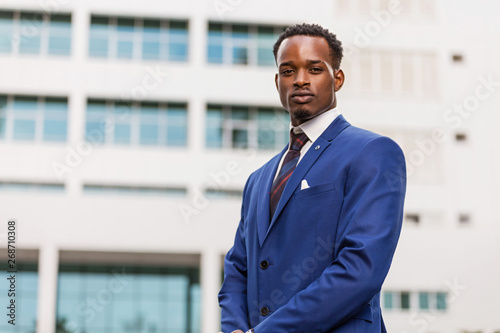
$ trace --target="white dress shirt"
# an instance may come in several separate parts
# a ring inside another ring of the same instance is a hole
[[[298,126],[295,127],[294,128],[290,122],[290,129],[294,131],[294,133],[299,133],[303,132],[308,136],[308,140],[301,149],[298,164],[309,149],[312,145],[321,135],[328,127],[340,114],[337,108],[335,107],[309,120]],[[274,179],[277,177],[280,170],[286,154],[285,152],[282,157],[278,166]],[[289,145],[287,152],[290,148],[290,142]]]

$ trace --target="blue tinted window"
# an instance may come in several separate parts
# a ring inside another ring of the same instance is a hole
[[[224,106],[219,105],[208,105],[206,117],[206,147],[231,148],[249,148],[249,147],[261,149],[282,149],[288,142],[289,121],[288,114],[282,109],[267,107]]]
[[[272,50],[275,42],[281,32],[284,28],[269,26],[252,26],[240,24],[225,24],[210,22],[208,30],[207,59],[208,63],[240,64],[244,65],[275,66],[274,56]]]
[[[167,145],[172,146],[187,146],[187,113],[185,107],[169,107],[167,114]]]
[[[7,115],[6,117],[7,100],[7,96],[3,95],[0,95],[0,139],[4,139],[6,134],[6,121]]]
[[[257,40],[257,64],[261,66],[273,66],[275,63],[273,52],[273,48],[274,44],[278,37],[274,32],[274,28],[270,27],[259,27],[258,31]]]
[[[67,135],[67,99],[51,98],[46,98],[44,108],[44,115],[43,138],[44,140],[55,141],[66,141]]]
[[[275,123],[275,118],[276,118],[272,109],[261,109],[258,113],[257,119],[258,129],[257,137],[259,149],[274,149],[276,144]]]
[[[123,18],[125,17],[113,18],[92,16],[92,18],[89,48],[89,54],[93,57],[115,57],[125,59],[137,58],[157,60],[186,61],[188,52],[188,31],[187,22],[183,21],[172,21],[151,19]]]
[[[151,145],[157,145],[159,142],[159,117],[158,104],[154,103],[143,103],[141,107],[140,114],[140,144]]]
[[[439,292],[437,293],[436,294],[436,308],[437,310],[441,310],[443,311],[447,309],[447,294],[443,292]]]
[[[18,140],[35,140],[35,132],[36,128],[35,123],[37,112],[38,106],[37,97],[15,97],[13,105],[13,139]]]
[[[12,52],[13,28],[13,12],[8,12],[0,11],[0,53],[8,53]]]
[[[105,142],[107,109],[105,100],[89,100],[87,104],[86,121],[86,125],[85,136],[88,141],[95,143],[101,143]]]
[[[222,137],[223,133],[222,129],[223,123],[223,114],[222,107],[213,106],[209,106],[206,116],[206,143],[207,147],[211,147],[220,148],[222,147]]]
[[[223,63],[223,29],[222,24],[209,23],[208,40],[208,44],[207,55],[209,63]]]
[[[110,31],[109,27],[108,18],[100,17],[92,17],[90,30],[89,53],[90,57],[108,57],[109,53],[109,37]]]
[[[134,20],[132,19],[120,18],[117,22],[117,58],[133,58],[134,38],[134,31],[135,33]]]
[[[393,299],[393,293],[391,292],[384,292],[383,297],[384,295],[384,308],[388,309],[392,309],[394,308]]]
[[[419,308],[423,310],[428,310],[429,308],[429,293],[425,292],[419,292]]]
[[[410,293],[408,292],[401,292],[400,297],[400,301],[401,309],[406,310],[410,309]]]
[[[21,32],[19,42],[19,52],[27,54],[36,54],[40,53],[42,36],[43,24],[43,13],[21,13],[20,30]]]
[[[37,265],[19,264],[17,265],[16,282],[16,293],[15,297],[16,305],[16,315],[15,326],[8,323],[9,318],[4,314],[4,320],[0,321],[0,332],[36,332],[37,308],[38,276],[37,269]],[[4,289],[5,292],[0,293],[0,303],[5,304],[5,308],[10,302],[10,298],[5,288]],[[7,262],[3,263],[0,263],[0,269],[4,272],[8,272]],[[4,280],[8,273],[4,273],[2,280]]]
[[[188,49],[187,50],[188,41],[187,24],[183,22],[172,21],[170,24],[169,37],[168,35],[169,43],[169,60],[176,61],[186,61]]]
[[[140,267],[72,266],[62,265],[59,270],[57,310],[57,322],[61,324],[61,329],[71,330],[71,325],[78,325],[82,331],[95,332],[146,332],[150,331],[161,332],[199,332],[199,291],[198,270],[187,268],[158,268]],[[88,302],[89,299],[94,299],[102,305],[98,311],[92,308]],[[82,304],[87,304],[86,311],[82,313]]]
[[[143,27],[142,55],[143,59],[160,59],[160,20],[144,20]]]
[[[49,54],[60,55],[69,55],[71,46],[71,17],[68,15],[55,15],[50,18],[49,33],[49,39],[48,50]]]

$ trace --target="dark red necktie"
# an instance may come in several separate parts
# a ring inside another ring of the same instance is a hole
[[[270,204],[271,220],[273,216],[284,189],[288,180],[291,176],[298,162],[300,155],[300,150],[308,140],[307,136],[304,132],[295,134],[292,129],[290,136],[290,148],[287,153],[280,169],[279,173],[274,182],[271,189],[270,200]]]

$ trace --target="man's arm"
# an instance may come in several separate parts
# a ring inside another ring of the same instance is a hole
[[[298,293],[287,303],[254,328],[256,333],[286,333],[316,331],[327,332],[355,316],[381,288],[383,282],[388,272],[400,233],[406,181],[404,158],[400,148],[391,139],[380,137],[365,144],[351,166],[346,181],[343,206],[340,217],[338,232],[341,237],[336,239],[340,244],[335,258],[318,279],[306,288]]]
[[[221,308],[221,313],[222,331],[228,333],[237,330],[247,330],[250,325],[248,319],[247,296],[247,263],[244,224],[244,202],[242,205],[240,222],[236,234],[234,244],[227,254],[224,261],[224,281],[221,289],[219,293],[219,304]],[[243,197],[245,196],[247,186],[245,186]]]

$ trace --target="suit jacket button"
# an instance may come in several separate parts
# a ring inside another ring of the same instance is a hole
[[[260,314],[263,316],[267,316],[269,313],[269,308],[266,307],[262,307],[260,310]]]
[[[264,260],[265,261],[261,261],[260,264],[260,268],[264,270],[268,268],[269,264],[268,261]]]

